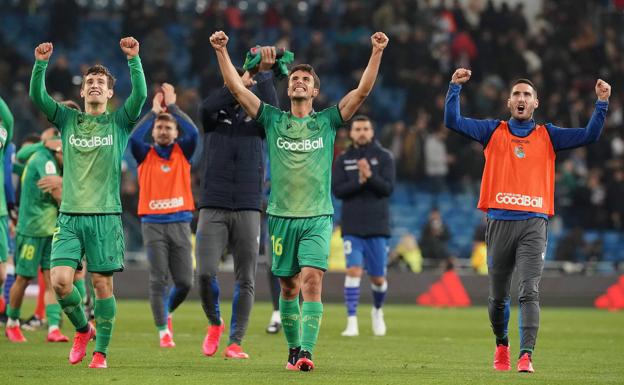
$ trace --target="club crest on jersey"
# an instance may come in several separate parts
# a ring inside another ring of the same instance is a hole
[[[523,147],[522,144],[520,144],[514,148],[514,152],[517,157],[521,159],[524,158],[525,158],[526,155]]]
[[[316,121],[314,120],[311,121],[307,123],[307,128],[312,131],[316,131],[319,130],[319,127]]]
[[[160,165],[162,166],[160,167],[163,172],[167,173],[171,171],[171,167],[169,165],[165,164],[162,164],[164,165]]]

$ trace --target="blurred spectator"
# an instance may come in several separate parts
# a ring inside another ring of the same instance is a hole
[[[50,94],[59,93],[63,96],[59,99],[66,99],[71,97],[75,86],[72,82],[72,74],[69,68],[69,62],[66,55],[62,54],[56,58],[56,60],[49,70],[46,77],[46,85]]]
[[[430,212],[428,220],[422,228],[421,237],[419,244],[422,252],[423,258],[428,259],[435,260],[439,266],[446,267],[447,269],[453,265],[453,258],[448,249],[448,242],[451,237],[451,235],[446,225],[443,223],[440,211],[436,208],[433,208]]]
[[[446,177],[449,170],[449,156],[446,149],[446,139],[449,131],[444,127],[440,126],[433,133],[428,135],[424,144],[424,155],[425,173],[427,177],[430,190],[432,193],[436,194],[447,190]]]
[[[470,264],[474,271],[482,275],[487,275],[488,270],[487,259],[487,248],[485,235],[487,223],[486,220],[486,216],[483,216],[480,224],[476,227],[473,238],[473,246],[471,255],[470,260]]]
[[[395,248],[390,251],[388,262],[388,270],[409,271],[416,273],[422,272],[423,257],[416,238],[411,234],[408,233],[403,235]]]

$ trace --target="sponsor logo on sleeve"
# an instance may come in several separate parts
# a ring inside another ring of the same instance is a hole
[[[54,162],[50,161],[47,161],[44,167],[45,169],[45,173],[49,175],[55,175],[57,174],[57,170],[55,165]]]
[[[0,148],[2,148],[6,142],[8,137],[8,132],[1,124],[0,127]]]

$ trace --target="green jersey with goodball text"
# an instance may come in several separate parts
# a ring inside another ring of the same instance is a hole
[[[271,179],[271,189],[267,212],[274,216],[300,218],[334,214],[331,199],[331,180],[334,145],[336,131],[343,123],[338,107],[334,106],[318,112],[314,112],[302,118],[296,117],[289,112],[285,112],[267,104],[262,104],[258,113],[257,120],[265,129],[269,152]]]
[[[122,107],[111,113],[106,112],[96,116],[77,111],[56,102],[47,94],[44,81],[48,62],[37,60],[32,72],[30,95],[34,103],[45,113],[48,118],[61,132],[64,162],[62,202],[60,212],[70,214],[119,214],[122,210],[120,199],[121,169],[122,156],[126,148],[130,133],[139,116],[147,95],[147,89],[140,59],[137,56],[128,60],[131,76],[132,92]]]

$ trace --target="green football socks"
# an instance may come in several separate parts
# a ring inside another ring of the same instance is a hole
[[[83,279],[82,279],[75,281],[74,284],[78,290],[80,295],[82,299],[83,305],[86,301],[87,297],[86,293],[85,280]]]
[[[57,303],[53,304],[46,305],[45,309],[46,317],[49,326],[54,326],[58,327],[61,317],[61,306]]]
[[[280,296],[279,301],[279,308],[284,332],[289,348],[295,348],[301,346],[301,317],[298,297],[292,300],[287,300]]]
[[[70,294],[63,298],[57,298],[60,305],[66,315],[77,330],[83,329],[87,327],[87,320],[85,314],[81,296],[76,286],[73,286],[73,290]]]
[[[306,302],[304,301],[302,305],[302,326],[301,349],[307,351],[312,352],[317,342],[320,329],[323,312],[323,304],[320,302]]]
[[[106,354],[107,352],[111,337],[115,320],[116,310],[116,305],[115,296],[104,299],[95,299],[95,308],[94,308],[96,324],[96,345],[94,351]]]

